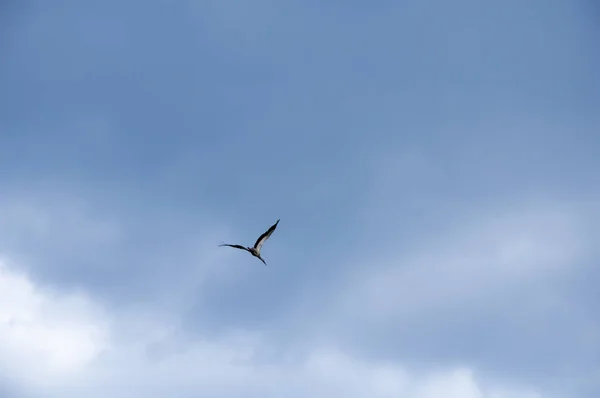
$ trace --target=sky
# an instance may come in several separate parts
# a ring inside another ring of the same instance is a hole
[[[600,7],[591,0],[414,1],[118,0],[3,1],[0,9],[0,394],[7,398],[160,398],[164,397],[265,398],[593,398],[600,396],[600,90]],[[246,252],[217,246],[222,243],[250,244],[279,218],[281,223],[261,251],[267,267]]]

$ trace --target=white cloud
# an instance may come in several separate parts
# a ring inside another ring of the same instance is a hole
[[[377,364],[352,357],[333,347],[313,347],[302,360],[291,363],[255,363],[253,356],[265,341],[263,336],[240,332],[211,341],[181,339],[166,320],[152,317],[152,312],[114,311],[110,314],[82,294],[52,292],[35,285],[25,274],[17,272],[3,261],[0,270],[0,365],[16,388],[29,397],[147,397],[207,395],[224,397],[251,396],[329,397],[334,396],[356,397],[459,398],[520,398],[524,395],[499,395],[495,392],[485,393],[469,370],[450,370],[432,375],[411,374],[398,364]]]
[[[11,269],[4,260],[0,260],[0,368],[5,376],[22,381],[27,388],[49,388],[56,383],[60,384],[78,375],[100,352],[106,344],[107,324],[103,312],[81,294],[67,295],[49,291],[45,291],[34,285],[28,277]]]

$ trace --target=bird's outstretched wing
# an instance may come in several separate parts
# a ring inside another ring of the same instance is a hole
[[[240,245],[234,244],[221,244],[218,246],[226,246],[230,247],[244,250],[248,251],[249,250],[245,247]]]
[[[255,249],[260,252],[260,250],[262,246],[265,242],[271,235],[276,228],[280,220],[278,219],[275,224],[274,224],[265,232],[258,238],[254,245]]]

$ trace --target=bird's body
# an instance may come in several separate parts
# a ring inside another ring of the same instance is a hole
[[[262,247],[265,242],[271,235],[276,228],[280,220],[278,219],[275,224],[274,224],[265,232],[258,238],[253,247],[245,247],[241,245],[231,244],[222,244],[218,246],[227,246],[247,251],[251,254],[256,257],[260,260],[266,265],[267,265],[263,258],[261,256],[260,252]]]

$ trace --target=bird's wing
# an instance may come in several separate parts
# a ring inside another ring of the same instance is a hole
[[[240,245],[232,244],[221,244],[220,247],[223,246],[227,246],[231,247],[248,251],[249,250],[245,247]]]
[[[254,245],[254,248],[259,252],[262,246],[265,242],[271,235],[276,228],[280,220],[278,219],[275,224],[274,224],[264,233],[259,237]]]

